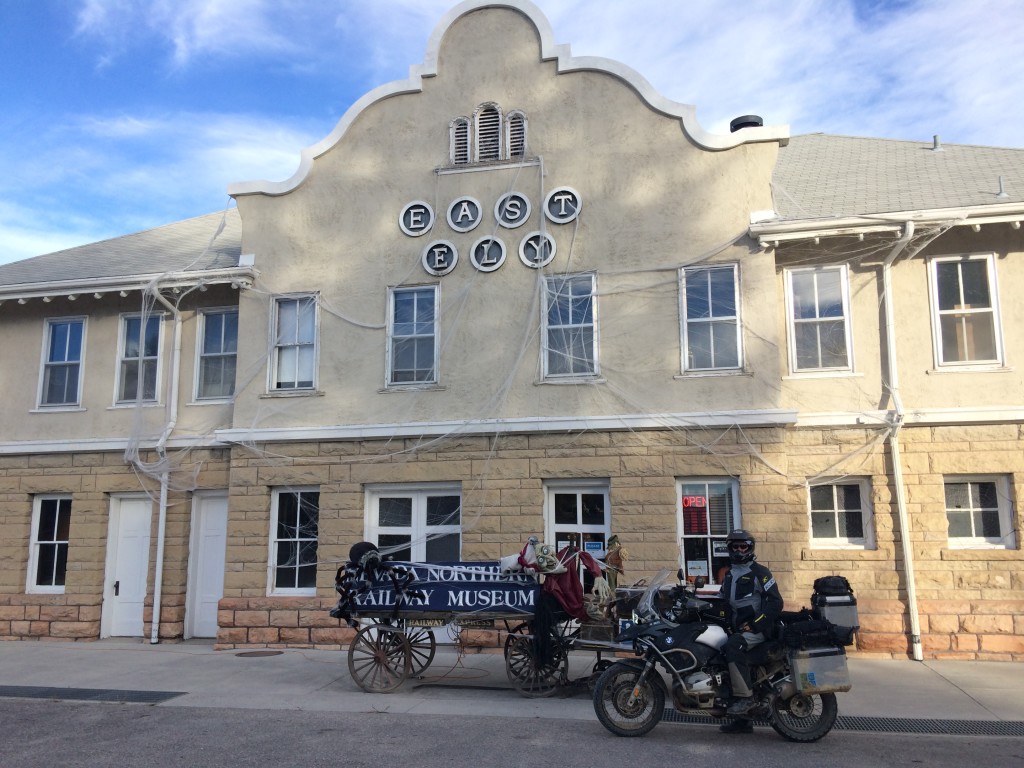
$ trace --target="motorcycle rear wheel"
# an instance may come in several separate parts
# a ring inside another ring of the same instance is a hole
[[[642,736],[652,730],[663,717],[665,705],[664,689],[649,677],[637,686],[642,671],[631,665],[616,663],[603,672],[594,687],[593,702],[598,719],[604,727],[617,736],[631,737]],[[638,686],[637,696],[632,704],[628,701]]]
[[[769,720],[773,729],[786,739],[796,742],[807,743],[819,740],[831,731],[837,718],[838,710],[835,693],[809,694],[799,693],[787,700],[775,699]]]

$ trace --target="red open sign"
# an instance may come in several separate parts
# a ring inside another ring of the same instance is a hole
[[[691,508],[706,508],[707,504],[707,500],[705,496],[682,496],[682,504],[684,509]]]

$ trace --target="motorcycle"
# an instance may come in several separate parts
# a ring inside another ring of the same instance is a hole
[[[693,587],[678,585],[667,589],[672,574],[666,571],[655,577],[640,598],[632,618],[616,638],[618,644],[631,644],[637,658],[618,660],[600,675],[593,690],[593,703],[600,723],[617,736],[642,736],[652,730],[662,718],[667,697],[678,713],[727,717],[726,709],[731,692],[730,677],[723,651],[730,630],[721,604],[699,597],[697,591],[704,586],[702,578]],[[756,706],[747,717],[765,719],[778,734],[793,742],[814,742],[830,732],[839,713],[835,693],[850,689],[844,646],[852,642],[852,630],[833,627],[807,610],[783,615],[795,632],[780,626],[777,636],[787,640],[768,640],[751,651],[751,668]]]

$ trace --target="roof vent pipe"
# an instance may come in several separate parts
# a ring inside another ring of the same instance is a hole
[[[998,198],[1008,198],[1009,196],[1005,189],[1004,184],[1004,178],[1002,175],[998,175],[998,181],[999,191],[997,195]]]
[[[730,123],[730,132],[734,133],[744,128],[753,127],[763,127],[763,119],[757,115],[744,115],[733,119]]]
[[[937,134],[933,136],[933,144],[932,151],[943,151],[943,147],[941,146],[939,134],[938,136]]]

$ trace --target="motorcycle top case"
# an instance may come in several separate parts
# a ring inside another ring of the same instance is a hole
[[[823,595],[815,593],[812,597],[812,604],[818,616],[836,626],[854,629],[859,629],[859,618],[856,598],[852,595]]]
[[[851,685],[845,651],[841,648],[830,646],[826,647],[790,651],[789,657],[795,683],[800,692],[809,694],[841,692],[850,691]]]

